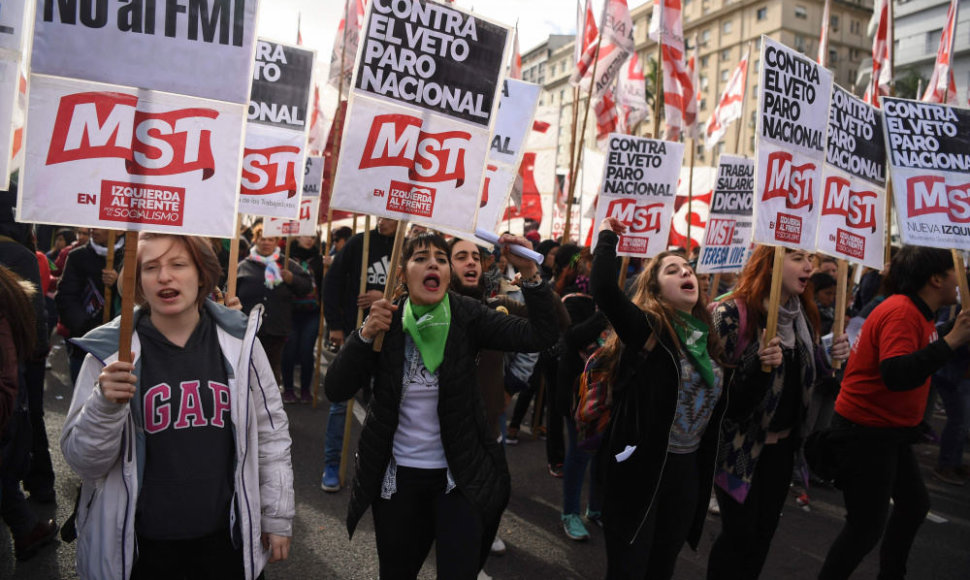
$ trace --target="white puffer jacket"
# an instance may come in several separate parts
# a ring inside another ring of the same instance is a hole
[[[83,481],[77,516],[77,572],[82,579],[129,579],[136,549],[134,528],[137,499],[145,454],[144,423],[137,405],[118,405],[105,399],[96,385],[102,367],[118,359],[119,318],[90,332],[75,343],[89,353],[83,364],[60,441],[64,458]],[[260,543],[262,532],[291,537],[294,512],[294,498],[288,422],[269,362],[256,336],[263,307],[255,306],[248,319],[242,314],[207,301],[205,307],[216,323],[218,338],[229,376],[231,414],[236,450],[233,505],[228,526],[235,531],[238,517],[246,578],[250,580],[259,576],[270,556]],[[132,340],[136,377],[140,369],[140,343],[136,332]],[[135,310],[135,320],[145,313]],[[134,400],[140,400],[140,384]]]

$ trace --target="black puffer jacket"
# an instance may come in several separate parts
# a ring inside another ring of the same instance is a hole
[[[666,459],[670,432],[675,416],[681,379],[680,353],[671,335],[630,301],[617,286],[616,247],[618,237],[614,232],[601,231],[594,255],[591,277],[591,290],[597,305],[610,321],[624,344],[613,385],[613,402],[610,424],[597,458],[605,485],[604,523],[632,542],[636,537],[655,502]],[[723,388],[697,452],[699,465],[698,500],[687,541],[696,550],[705,519],[715,471],[720,423],[727,405],[727,389]],[[637,449],[622,463],[614,458],[629,445]]]
[[[438,416],[446,459],[458,489],[481,511],[486,527],[496,524],[509,499],[510,479],[503,449],[489,431],[482,397],[476,382],[478,352],[482,349],[528,352],[543,350],[555,343],[558,333],[554,296],[545,283],[535,288],[524,288],[523,293],[529,312],[529,319],[510,316],[490,309],[480,301],[450,293],[451,321],[442,363],[438,369],[439,381]],[[394,315],[390,330],[386,333],[382,351],[377,353],[354,332],[329,367],[325,382],[326,395],[333,402],[348,400],[374,377],[373,396],[363,428],[356,457],[356,473],[347,521],[351,537],[359,520],[373,501],[379,497],[385,471],[392,456],[393,439],[399,422],[405,354],[405,335],[401,325],[402,306]]]

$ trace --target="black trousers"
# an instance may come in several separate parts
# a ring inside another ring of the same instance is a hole
[[[739,502],[718,486],[714,487],[721,513],[722,529],[712,547],[709,557],[707,576],[708,580],[736,579],[757,579],[763,567],[789,490],[794,460],[795,444],[790,436],[774,444],[764,446],[753,474],[751,487],[743,504]]]
[[[819,576],[823,580],[848,578],[867,554],[874,548],[881,538],[879,580],[905,578],[908,556],[917,532],[929,509],[929,498],[918,463],[908,438],[903,433],[890,429],[883,430],[867,429],[865,433],[849,437],[839,451],[839,472],[836,482],[843,492],[846,514],[845,524],[829,551]],[[838,416],[833,422],[835,426],[848,421]],[[890,498],[894,505],[890,512]]]
[[[377,499],[372,505],[381,580],[410,580],[416,578],[430,550],[432,543],[436,544],[436,564],[438,578],[475,580],[484,562],[486,534],[481,515],[474,505],[457,488],[446,494],[447,480],[445,469],[419,469],[397,466],[397,490],[388,500]],[[494,528],[487,540],[489,546],[494,536]]]
[[[609,522],[613,514],[630,510],[628,506],[612,505],[607,486],[603,517],[607,552],[607,580],[636,579],[664,580],[672,578],[678,556],[689,534],[698,503],[699,470],[697,453],[683,454],[668,453],[661,480],[652,506],[643,527],[632,543],[627,538],[613,532]]]
[[[138,554],[132,569],[131,580],[207,580],[216,578],[230,580],[245,579],[242,549],[233,547],[228,529],[202,538],[183,540],[154,540],[138,535]]]

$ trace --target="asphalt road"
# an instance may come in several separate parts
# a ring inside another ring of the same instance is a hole
[[[297,509],[292,550],[288,561],[267,567],[266,577],[270,579],[377,579],[377,559],[370,516],[364,518],[352,541],[348,539],[345,522],[349,491],[327,494],[320,489],[324,434],[328,414],[325,400],[314,409],[307,405],[287,405],[293,448]],[[532,438],[524,428],[519,446],[509,448],[507,453],[513,479],[513,495],[499,532],[509,547],[506,555],[489,559],[484,572],[496,579],[548,580],[602,578],[605,572],[605,551],[602,530],[591,526],[591,540],[580,544],[567,539],[560,526],[561,481],[546,474],[544,441]],[[938,451],[932,445],[917,448],[931,495],[932,513],[919,532],[909,562],[909,579],[970,580],[970,487],[956,487],[938,483],[929,476]],[[840,529],[844,513],[840,494],[835,489],[812,489],[811,512],[801,509],[792,495],[786,505],[762,578],[804,580],[815,578],[829,545]],[[47,425],[57,477],[57,506],[33,505],[38,514],[62,522],[71,511],[78,480],[63,461],[57,442],[71,396],[65,352],[59,347],[52,359],[54,368],[48,373],[46,389]],[[14,562],[11,536],[0,533],[0,579],[74,579],[75,544],[56,543],[25,564]],[[708,550],[721,525],[717,516],[709,516],[698,551],[682,550],[675,579],[704,578]],[[877,549],[864,562],[853,578],[875,578],[877,571]],[[434,554],[432,550],[420,578],[434,578]],[[360,423],[355,420],[353,435],[355,445]]]

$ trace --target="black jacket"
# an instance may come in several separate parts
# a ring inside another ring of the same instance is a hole
[[[97,310],[89,314],[85,300],[91,285],[103,296],[105,289],[102,280],[102,272],[106,267],[106,258],[98,255],[89,244],[75,248],[70,252],[59,282],[55,300],[60,321],[68,329],[71,337],[80,337],[103,323],[102,310]],[[115,250],[114,269],[119,272],[124,263],[124,247]],[[118,296],[116,285],[112,287],[113,299]],[[118,313],[112,311],[112,316]]]
[[[489,431],[483,400],[476,381],[478,352],[482,349],[533,352],[550,347],[558,337],[554,298],[546,283],[536,288],[524,288],[523,293],[530,315],[528,319],[505,315],[489,308],[480,301],[450,293],[451,321],[442,363],[438,370],[439,382],[438,416],[446,459],[458,489],[479,509],[487,526],[496,524],[509,499],[510,479],[503,449]],[[355,332],[347,340],[328,370],[325,381],[327,399],[337,402],[349,399],[373,379],[373,396],[359,441],[353,490],[348,512],[347,526],[351,537],[359,520],[373,501],[379,497],[383,478],[392,455],[393,439],[398,426],[404,366],[405,334],[401,326],[402,306],[394,315],[390,330],[386,333],[382,351],[378,353]]]
[[[681,379],[680,354],[672,336],[628,299],[618,287],[615,249],[618,239],[616,233],[605,231],[600,233],[593,260],[591,287],[596,304],[611,322],[624,347],[619,361],[613,386],[613,402],[610,424],[597,458],[605,481],[607,504],[619,509],[604,509],[604,523],[632,542],[656,501],[655,495],[663,473],[671,427],[675,416]],[[698,501],[694,513],[689,515],[693,522],[687,539],[692,548],[696,549],[702,531],[712,487],[717,456],[719,427],[726,407],[727,389],[725,385],[698,449],[699,471]],[[614,457],[628,446],[636,446],[635,452],[623,462],[617,462]],[[657,344],[648,352],[645,348],[651,336],[656,336]]]
[[[309,274],[297,263],[290,259],[286,268],[293,274],[292,283],[282,283],[270,290],[265,284],[265,265],[250,259],[246,259],[239,263],[238,272],[237,293],[244,312],[248,314],[256,304],[263,304],[265,309],[259,333],[263,336],[288,336],[292,327],[293,300],[311,292],[312,286]]]
[[[347,335],[357,326],[357,298],[360,292],[361,266],[364,234],[360,233],[350,238],[341,251],[336,254],[324,280],[323,293],[324,315],[328,328],[332,330],[341,330]],[[388,278],[392,276],[395,269],[390,264],[394,237],[381,235],[376,227],[371,232],[368,260],[366,289],[383,291]]]

